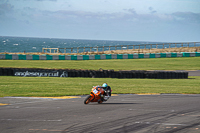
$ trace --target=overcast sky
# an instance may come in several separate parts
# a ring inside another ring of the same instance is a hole
[[[139,41],[149,41],[172,42],[200,41],[200,0],[0,0],[0,36],[11,36],[34,37],[60,38],[75,39],[84,39],[107,40]]]

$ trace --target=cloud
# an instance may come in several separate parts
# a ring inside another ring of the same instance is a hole
[[[37,21],[38,19],[41,23],[42,21],[40,20],[47,20],[45,21],[52,20],[48,22],[54,21],[59,22],[75,22],[79,23],[96,22],[100,23],[101,22],[106,22],[121,23],[119,22],[128,23],[130,22],[135,23],[150,23],[161,22],[166,23],[170,22],[193,23],[199,23],[200,21],[200,13],[184,12],[177,12],[170,14],[162,14],[158,13],[151,7],[149,7],[149,9],[150,13],[137,13],[134,8],[126,9],[120,12],[111,13],[103,12],[80,11],[60,10],[57,11],[39,10],[35,8],[25,7],[23,13],[20,13],[25,16],[30,17],[33,21]]]
[[[181,21],[195,23],[200,23],[200,13],[185,12],[176,12],[171,15],[174,16],[177,21]]]
[[[27,6],[17,10],[17,13],[14,9],[14,5],[9,4],[8,2],[4,2],[3,4],[0,4],[0,15],[10,14],[9,18],[10,17],[15,17],[16,19],[20,19],[26,17],[32,21],[45,20],[50,20],[55,21],[53,20],[58,19],[57,22],[60,20],[70,22],[70,18],[73,21],[104,21],[111,21],[128,22],[132,22],[136,23],[137,22],[146,23],[153,22],[151,23],[158,22],[166,22],[164,23],[176,21],[185,23],[183,22],[185,21],[190,22],[199,23],[200,19],[200,17],[199,13],[187,12],[177,12],[168,14],[166,13],[160,13],[155,10],[154,7],[150,6],[146,10],[150,12],[142,13],[138,13],[138,11],[134,8],[128,8],[120,10],[115,12],[97,11],[72,10],[69,8],[63,9],[61,10],[60,11],[58,7],[57,10],[45,9],[29,6]],[[58,0],[33,0],[36,1],[52,1],[56,2]],[[27,1],[32,1],[30,0],[24,0]]]
[[[137,14],[134,8],[130,8],[132,9],[127,9],[127,11],[133,14]],[[125,8],[125,10],[126,10],[126,9]]]
[[[137,11],[133,8],[122,9],[121,11],[116,12],[96,11],[73,10],[67,9],[53,11],[50,9],[43,10],[40,8],[28,6],[24,7],[21,9],[15,10],[13,5],[10,4],[6,2],[2,4],[0,4],[0,15],[11,14],[6,16],[8,17],[12,17],[16,19],[21,19],[26,20],[26,24],[28,22],[34,22],[34,21],[38,22],[45,23],[48,21],[49,23],[54,22],[59,22],[60,20],[60,23],[67,22],[65,23],[72,22],[82,23],[95,22],[99,22],[97,23],[104,22],[108,21],[106,22],[121,23],[119,22],[126,23],[149,23],[162,22],[166,23],[171,22],[178,22],[185,23],[185,21],[188,23],[199,23],[200,21],[200,13],[186,12],[177,12],[169,14],[165,13],[160,13],[155,10],[151,5],[147,8],[149,12],[145,13],[137,13]],[[34,0],[37,1],[57,1],[55,0]]]
[[[156,13],[157,11],[152,8],[154,7],[149,7],[150,13]]]
[[[14,8],[14,6],[13,5],[6,3],[2,3],[4,4],[0,4],[0,15],[8,12],[12,12]]]
[[[36,1],[52,1],[56,2],[58,0],[33,0]],[[23,1],[27,1],[29,0],[25,0]]]

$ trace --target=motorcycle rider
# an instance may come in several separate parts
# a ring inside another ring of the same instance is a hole
[[[107,85],[109,84],[105,83],[101,86],[96,86],[96,90],[99,91],[101,89],[103,89],[104,93],[105,94],[101,94],[100,92],[99,96],[101,97],[101,101],[107,101],[111,95],[111,87]],[[107,94],[108,94],[108,95],[107,96]]]
[[[110,97],[111,95],[111,87],[107,85],[109,84],[105,83],[102,85],[103,90],[106,91],[110,90],[109,95]]]
[[[110,85],[109,87],[107,83],[103,83],[102,87],[104,91],[104,92],[108,91],[107,95],[108,94],[108,96],[106,96],[106,100],[104,97],[103,100],[103,101],[107,101],[111,95],[111,89]],[[106,94],[106,93],[105,92],[105,94]],[[103,96],[102,95],[102,97],[103,97]]]

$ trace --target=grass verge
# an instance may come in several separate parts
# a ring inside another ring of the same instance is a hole
[[[113,91],[112,94],[128,94],[149,93],[177,93],[196,94],[200,94],[200,88],[199,90],[200,82],[200,76],[193,77],[189,77],[189,79],[122,79],[100,78],[65,78],[43,77],[20,77],[4,76],[0,76],[0,97],[11,96],[37,96],[44,97],[57,96],[78,95],[82,95],[89,94],[91,89],[93,85],[100,85],[106,81],[111,87]]]
[[[77,61],[71,60],[0,60],[0,67],[4,67],[23,68],[46,68],[67,69],[84,69],[97,70],[100,68],[104,69],[125,70],[200,70],[200,57],[183,57],[181,58],[161,58],[141,59],[122,59],[102,60],[81,60]]]

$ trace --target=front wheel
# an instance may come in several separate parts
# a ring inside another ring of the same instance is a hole
[[[84,104],[88,104],[90,101],[91,96],[89,96],[91,95],[87,96],[85,100],[84,99]]]

